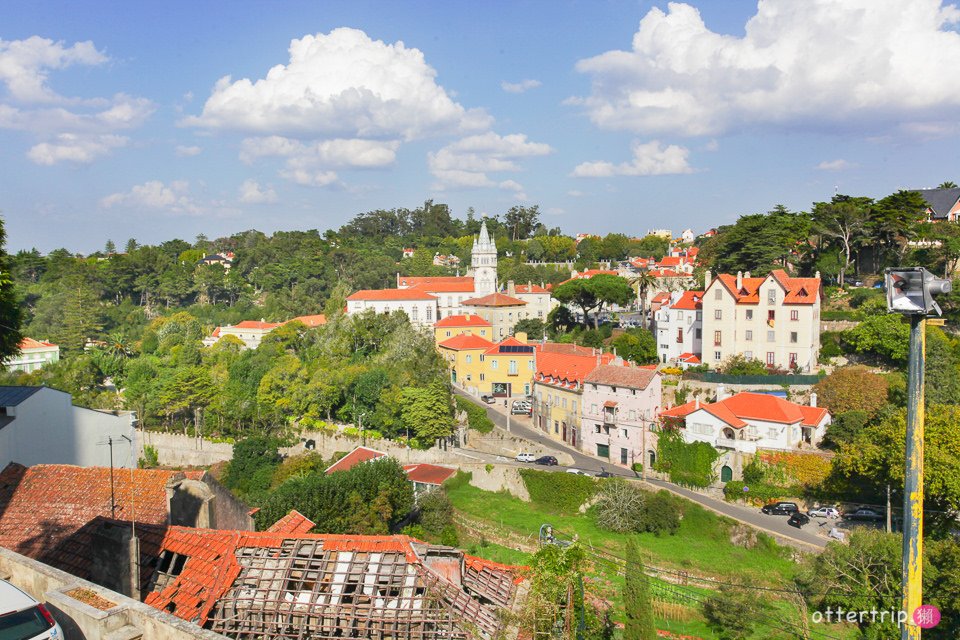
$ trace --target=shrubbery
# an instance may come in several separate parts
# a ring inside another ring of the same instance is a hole
[[[597,492],[599,488],[597,480],[586,476],[563,473],[554,473],[522,468],[519,472],[533,503],[543,509],[557,513],[576,513],[582,505],[590,500]]]
[[[597,525],[601,528],[623,533],[628,532],[650,532],[659,535],[666,533],[672,535],[679,530],[681,511],[676,499],[664,490],[654,493],[647,492],[635,485],[619,478],[604,483],[599,493],[594,511]]]
[[[457,396],[456,403],[458,411],[463,411],[467,413],[468,423],[469,428],[480,433],[488,433],[493,430],[494,424],[489,418],[485,409],[464,398]]]
[[[233,446],[233,456],[223,477],[223,484],[243,499],[256,504],[262,499],[271,486],[273,475],[282,460],[278,450],[279,440],[266,435],[254,435],[239,441]]]
[[[680,433],[675,430],[664,430],[659,433],[657,460],[654,467],[657,471],[665,472],[669,474],[671,482],[685,486],[700,487],[708,487],[714,480],[713,464],[720,455],[715,448],[705,442],[686,443]]]

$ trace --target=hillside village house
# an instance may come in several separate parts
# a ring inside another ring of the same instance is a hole
[[[942,221],[957,222],[960,218],[960,188],[942,188],[922,190],[917,191],[924,199],[928,205],[926,213],[930,221]]]
[[[203,339],[203,345],[209,347],[216,343],[222,338],[229,335],[235,337],[243,342],[245,349],[256,349],[261,343],[264,337],[277,328],[291,322],[300,322],[308,328],[312,328],[326,324],[326,317],[322,314],[311,315],[299,316],[288,321],[276,323],[261,321],[244,321],[232,326],[228,325],[216,328],[211,335]]]
[[[672,292],[668,301],[655,312],[655,321],[658,358],[661,363],[674,363],[689,366],[692,356],[698,360],[702,350],[702,311],[703,291]]]
[[[432,327],[438,316],[438,299],[434,295],[418,289],[412,289],[388,290],[360,290],[347,297],[347,315],[354,315],[371,309],[378,314],[390,314],[396,311],[403,311],[413,326],[420,328]]]
[[[522,300],[500,292],[496,292],[479,298],[468,299],[463,302],[463,307],[473,313],[480,316],[492,325],[493,338],[499,340],[511,335],[517,322],[527,317],[527,303]]]
[[[597,367],[584,377],[581,407],[582,442],[580,447],[584,452],[623,466],[631,466],[635,463],[652,464],[657,450],[657,436],[651,429],[656,422],[661,403],[662,382],[660,373],[654,369],[614,364],[605,364]]]
[[[532,318],[539,319],[545,322],[550,312],[559,305],[558,301],[552,298],[550,289],[543,286],[530,283],[515,285],[511,280],[507,286],[506,294],[526,302],[526,306],[524,310],[525,318]]]
[[[793,278],[778,268],[763,278],[752,278],[749,273],[722,274],[713,279],[707,271],[702,303],[703,331],[703,362],[715,368],[732,355],[741,354],[748,359],[759,359],[770,367],[808,372],[816,368],[819,354],[820,332],[821,282],[818,274],[813,278]]]
[[[599,366],[615,360],[614,354],[603,353],[599,350],[570,344],[545,343],[538,346],[535,363],[533,419],[534,425],[553,439],[579,448],[581,440],[581,412],[584,377]]]
[[[59,362],[59,346],[48,342],[35,340],[26,336],[19,344],[20,353],[5,360],[4,365],[9,372],[19,371],[27,373],[35,371],[48,364]]]
[[[503,398],[530,394],[536,359],[536,346],[527,342],[527,335],[520,331],[516,336],[494,343],[479,336],[468,334],[457,335],[438,344],[441,357],[448,363],[452,383],[475,395],[488,394]]]
[[[452,337],[464,334],[477,335],[489,340],[492,336],[492,325],[479,316],[471,314],[445,316],[434,324],[435,342],[438,344]]]
[[[827,409],[816,406],[816,395],[811,396],[811,406],[800,405],[770,394],[742,392],[714,403],[701,403],[696,400],[659,413],[665,429],[674,424],[680,428],[686,442],[706,442],[717,448],[752,454],[760,450],[790,451],[800,449],[813,449],[820,445],[831,417]]]

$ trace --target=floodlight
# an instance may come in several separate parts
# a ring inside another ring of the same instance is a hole
[[[888,311],[912,315],[927,315],[934,312],[942,316],[942,311],[932,297],[952,291],[952,284],[950,280],[938,278],[924,268],[920,267],[909,268],[888,268],[885,273],[885,279]]]

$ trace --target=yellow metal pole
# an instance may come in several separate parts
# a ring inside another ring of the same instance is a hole
[[[921,315],[911,316],[910,345],[908,367],[908,385],[906,439],[906,458],[903,517],[903,600],[902,605],[907,619],[901,630],[901,640],[920,640],[922,629],[914,621],[913,614],[922,603],[922,562],[924,423],[924,375],[926,318]]]

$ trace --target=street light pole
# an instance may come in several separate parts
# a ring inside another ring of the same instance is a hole
[[[901,640],[920,640],[922,630],[913,621],[913,614],[922,603],[922,546],[923,507],[924,383],[925,340],[926,317],[922,315],[912,315],[909,346],[906,439],[906,461],[903,512],[903,548],[902,571],[903,609],[907,618],[901,629]]]

